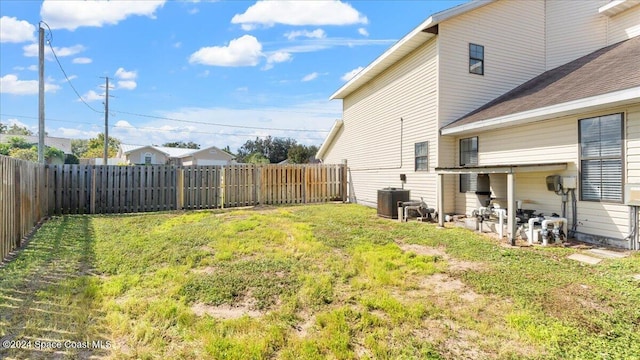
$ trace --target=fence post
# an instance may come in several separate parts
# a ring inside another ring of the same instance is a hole
[[[19,248],[21,243],[22,229],[21,222],[20,220],[22,216],[21,201],[21,193],[20,170],[22,163],[18,162],[15,168],[14,176],[15,184],[15,198],[14,225],[16,230],[16,236],[14,239],[15,248]]]
[[[92,165],[91,174],[91,182],[90,203],[90,212],[91,214],[95,214],[96,196],[97,189],[96,188],[96,183],[97,179],[96,172],[96,167]]]
[[[342,170],[341,185],[342,198],[342,202],[345,203],[348,201],[348,168],[347,159],[343,159],[342,161],[342,165],[341,170]]]
[[[228,165],[224,165],[221,167],[220,176],[220,192],[221,206],[219,206],[223,209],[225,208],[226,194],[226,186],[225,188],[226,180],[226,169]]]
[[[184,169],[182,168],[177,168],[176,171],[176,210],[182,210],[184,207]]]

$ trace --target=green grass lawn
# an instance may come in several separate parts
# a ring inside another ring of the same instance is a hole
[[[111,216],[70,216],[54,218],[39,229],[25,250],[12,262],[0,269],[0,339],[9,340],[14,348],[0,350],[0,358],[35,359],[63,358],[200,359],[347,359],[358,358],[381,359],[631,359],[640,357],[640,282],[633,277],[640,272],[640,254],[587,266],[565,258],[578,250],[554,247],[511,248],[464,229],[437,229],[434,224],[403,223],[377,218],[373,209],[355,205],[331,204],[244,210]],[[49,348],[61,343],[62,349]]]

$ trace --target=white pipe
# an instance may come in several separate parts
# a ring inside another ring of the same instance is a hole
[[[558,222],[562,224],[565,235],[566,235],[567,225],[567,220],[566,218],[554,217],[546,217],[542,222],[542,232],[543,246],[547,246],[548,244],[548,239],[546,231],[547,231],[549,223],[550,224],[554,224],[554,226],[557,226]]]
[[[496,208],[495,207],[494,212],[497,214],[499,218],[499,236],[501,240],[503,238],[504,220],[504,218],[505,220],[507,215],[506,213],[506,209]]]
[[[534,218],[530,218],[528,221],[528,225],[529,227],[527,235],[529,244],[532,245],[533,243],[534,227],[534,223],[537,221],[539,221],[539,218],[535,217]]]

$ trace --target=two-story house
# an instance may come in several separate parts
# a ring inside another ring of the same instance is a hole
[[[494,1],[473,1],[433,15],[400,40],[334,93],[330,98],[343,100],[343,118],[334,125],[317,156],[325,162],[347,161],[350,169],[350,199],[355,202],[375,207],[377,190],[389,186],[401,186],[400,173],[406,176],[405,188],[410,189],[412,198],[422,197],[441,213],[470,214],[490,197],[503,208],[514,209],[518,206],[547,214],[556,213],[566,216],[575,238],[637,249],[638,208],[623,195],[634,183],[640,183],[640,7],[638,0],[594,1],[533,0],[529,1],[498,0]],[[556,174],[566,185],[558,191],[548,191],[547,178]],[[508,235],[513,239],[517,236],[515,210],[508,213]]]

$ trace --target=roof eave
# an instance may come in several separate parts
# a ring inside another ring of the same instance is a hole
[[[426,29],[434,26],[444,21],[494,2],[496,0],[475,0],[434,14],[419,25],[392,46],[330,96],[330,100],[339,99],[343,99],[351,93],[362,86],[396,62],[400,58],[411,52],[423,43],[436,35],[423,31]],[[424,40],[417,44],[413,40],[421,36]]]
[[[343,125],[343,121],[341,120],[336,120],[325,140],[320,147],[317,152],[315,157],[320,160],[324,160],[324,156],[330,145],[333,142],[336,135],[339,130]]]
[[[593,111],[604,108],[626,105],[639,102],[640,100],[640,86],[627,89],[576,100],[544,107],[475,122],[467,124],[440,129],[441,135],[445,136],[452,135],[462,135],[470,133],[491,130],[511,126],[524,124],[543,120]]]

